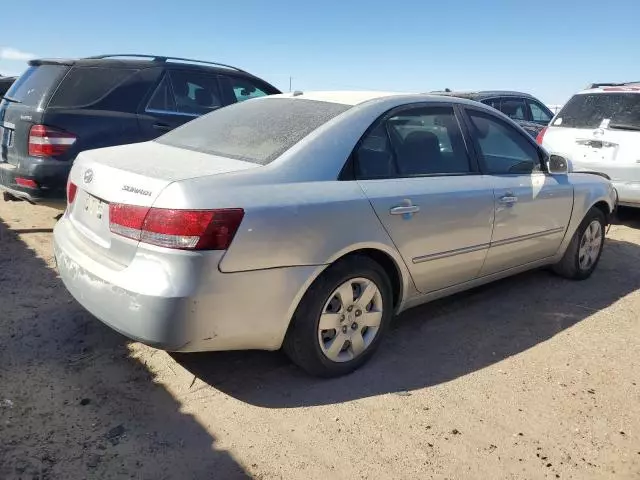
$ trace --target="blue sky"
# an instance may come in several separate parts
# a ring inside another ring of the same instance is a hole
[[[640,80],[639,44],[640,1],[620,0],[616,2],[560,0],[510,1],[431,1],[326,0],[322,2],[271,0],[208,1],[204,0],[105,0],[96,2],[61,0],[4,1],[0,15],[0,74],[20,73],[25,67],[24,59],[30,56],[71,57],[128,52],[162,54],[232,63],[262,77],[286,91],[292,76],[294,90],[359,89],[406,91],[426,91],[436,89],[512,89],[530,92],[549,104],[561,103],[590,81]]]

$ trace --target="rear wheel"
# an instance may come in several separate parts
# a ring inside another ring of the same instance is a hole
[[[384,270],[377,262],[362,256],[353,256],[345,259],[332,266],[315,281],[306,293],[297,309],[284,343],[284,349],[292,361],[311,374],[326,377],[340,376],[351,372],[366,362],[376,350],[392,314],[393,307],[390,281]]]
[[[587,214],[576,231],[561,261],[553,267],[554,272],[563,277],[575,280],[583,280],[589,277],[595,269],[599,261],[604,243],[605,222],[606,224],[605,216],[601,210],[594,207]]]

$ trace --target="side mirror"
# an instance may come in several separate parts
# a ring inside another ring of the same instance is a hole
[[[546,166],[548,173],[558,175],[563,175],[568,173],[568,161],[563,157],[558,155],[552,154],[546,160]]]

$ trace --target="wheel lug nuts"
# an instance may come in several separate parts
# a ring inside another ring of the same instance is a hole
[[[358,309],[357,311],[356,309],[355,316],[358,317],[362,314],[362,311]]]
[[[343,322],[345,319],[345,315],[341,315],[340,318],[340,322]]]
[[[355,321],[354,323],[352,323],[351,327],[354,331],[355,330],[358,328],[358,325]]]
[[[343,333],[347,333],[347,327],[346,325],[342,327],[342,331]]]
[[[351,312],[353,310],[353,306],[349,306],[347,309],[348,312]]]

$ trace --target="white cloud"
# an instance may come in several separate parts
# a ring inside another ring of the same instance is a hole
[[[26,61],[32,59],[36,57],[36,55],[31,53],[22,51],[14,48],[8,47],[0,47],[0,59],[18,61]]]

